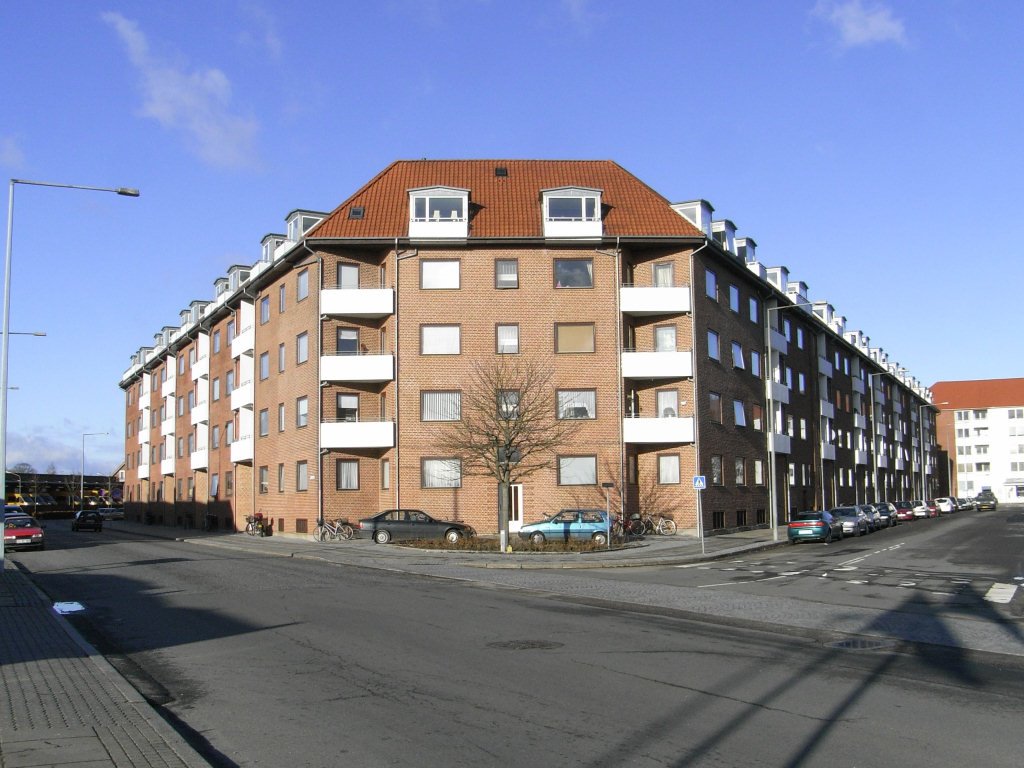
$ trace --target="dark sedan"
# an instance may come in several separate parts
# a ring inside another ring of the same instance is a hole
[[[368,537],[381,544],[387,543],[392,540],[409,540],[442,538],[451,543],[456,543],[465,538],[474,536],[476,531],[470,526],[462,523],[435,519],[420,509],[389,509],[368,518],[361,519],[356,528],[356,535],[359,539]]]
[[[104,518],[99,511],[87,510],[77,512],[71,523],[71,531],[77,531],[88,530],[98,532],[102,531]]]
[[[793,514],[787,527],[790,544],[796,544],[800,541],[822,541],[829,544],[833,539],[841,541],[844,536],[843,525],[841,521],[830,513],[825,511],[804,511]]]

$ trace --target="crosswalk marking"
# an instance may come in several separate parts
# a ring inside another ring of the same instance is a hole
[[[983,598],[988,601],[1005,604],[1010,602],[1013,598],[1018,588],[1017,584],[994,583],[987,592]]]

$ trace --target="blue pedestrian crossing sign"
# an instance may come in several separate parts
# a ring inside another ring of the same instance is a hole
[[[702,490],[706,489],[706,479],[704,475],[693,476],[693,486],[695,490]]]

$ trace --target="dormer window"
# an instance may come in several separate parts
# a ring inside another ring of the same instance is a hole
[[[409,237],[438,238],[466,238],[468,234],[468,222],[469,190],[452,188],[434,187],[409,191],[410,216]]]
[[[581,188],[562,188],[542,191],[544,226],[544,235],[548,238],[591,238],[600,237],[603,232],[601,214],[601,190]]]
[[[294,242],[299,240],[305,233],[311,229],[323,219],[325,215],[313,211],[297,210],[290,213],[287,218],[287,239]]]

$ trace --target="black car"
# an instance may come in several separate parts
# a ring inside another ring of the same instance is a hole
[[[435,519],[421,509],[388,509],[368,518],[361,519],[356,528],[356,537],[361,538],[371,537],[377,543],[383,544],[393,540],[408,540],[442,538],[453,544],[465,538],[475,536],[475,531],[471,526],[462,523]]]
[[[992,510],[996,510],[998,505],[995,495],[990,491],[983,490],[975,499],[975,507],[977,511]]]
[[[897,510],[895,505],[889,502],[879,502],[872,505],[880,515],[882,523],[882,527],[892,527],[898,525],[900,521],[898,515]]]
[[[89,530],[97,532],[101,532],[103,527],[103,517],[98,511],[88,510],[84,510],[76,513],[71,524],[71,530],[76,531]]]

